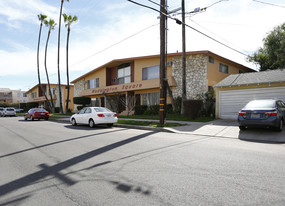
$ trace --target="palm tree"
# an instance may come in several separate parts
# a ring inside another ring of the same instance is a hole
[[[38,18],[40,22],[40,27],[38,39],[37,55],[37,69],[38,77],[39,87],[41,91],[44,95],[46,99],[46,100],[48,103],[50,110],[51,108],[51,106],[46,95],[46,93],[47,92],[43,91],[40,78],[39,60],[39,53],[40,43],[41,35],[42,27],[43,23],[47,17],[46,15],[40,14],[39,13]]]
[[[75,22],[76,20],[77,22],[77,16],[73,16],[73,17],[70,15],[63,14],[65,25],[68,29],[67,37],[66,52],[66,67],[67,83],[67,96],[65,112],[66,113],[68,109],[69,99],[70,88],[69,87],[69,76],[68,59],[68,55],[69,43],[70,27],[71,23]]]
[[[45,53],[45,69],[48,85],[49,92],[50,96],[51,104],[51,110],[54,114],[54,104],[51,90],[50,85],[50,83],[48,73],[46,61],[47,59],[47,49],[50,36],[51,30],[55,30],[54,29],[56,25],[55,21],[51,19],[49,21],[45,20],[44,23],[48,28],[49,26],[48,34],[46,42]]]
[[[60,72],[60,37],[61,23],[61,19],[63,6],[64,0],[61,0],[60,14],[59,17],[59,23],[58,38],[58,63],[57,61],[58,67],[58,82],[59,92],[60,108],[60,113],[63,113],[62,99],[61,90]],[[68,0],[67,0],[68,2],[70,1]]]

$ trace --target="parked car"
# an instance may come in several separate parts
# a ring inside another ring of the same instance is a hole
[[[17,114],[18,113],[24,112],[24,109],[19,108],[15,108]]]
[[[0,107],[0,117],[4,115],[4,108],[2,107]]]
[[[16,112],[14,108],[10,107],[6,108],[4,108],[3,116],[5,117],[8,116],[16,116]]]
[[[75,114],[71,116],[70,121],[73,126],[74,126],[78,124],[87,124],[92,128],[96,125],[104,124],[108,126],[108,127],[112,127],[114,123],[115,123],[118,121],[117,114],[104,107],[85,107]]]
[[[31,119],[29,120],[39,119],[37,120],[43,119],[48,120],[49,118],[49,112],[42,108],[34,108],[30,109],[24,116],[25,121],[26,120]]]
[[[255,100],[251,101],[239,112],[238,117],[239,128],[242,130],[246,129],[248,127],[252,126],[273,127],[277,129],[275,130],[282,131],[285,120],[285,103],[280,100],[271,100],[267,99],[269,100]]]

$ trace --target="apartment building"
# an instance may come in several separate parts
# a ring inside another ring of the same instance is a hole
[[[33,87],[34,88],[29,89],[26,93],[28,97],[28,102],[38,102],[40,107],[41,106],[45,108],[48,108],[48,102],[47,104],[46,98],[44,94],[46,94],[47,97],[50,102],[52,98],[53,104],[54,102],[55,107],[59,107],[60,104],[58,84],[50,84],[51,88],[51,91],[52,95],[49,94],[48,85],[49,84],[41,84],[41,89],[38,84]],[[61,85],[61,90],[62,100],[64,109],[65,111],[65,107],[67,100],[67,85]],[[72,111],[74,111],[73,97],[74,91],[74,86],[70,84],[69,106],[67,107]]]
[[[82,96],[91,97],[93,106],[105,106],[114,110],[114,104],[119,104],[119,112],[123,112],[132,109],[131,105],[154,105],[159,104],[160,80],[160,55],[147,56],[119,59],[114,60],[96,68],[85,74],[77,78],[71,82],[74,86],[74,97]],[[186,87],[188,99],[197,99],[219,82],[231,74],[254,72],[254,70],[223,57],[209,51],[186,52]],[[182,53],[172,53],[167,55],[167,69],[166,74],[169,87],[174,97],[182,97]],[[170,99],[167,94],[167,103],[170,104]]]

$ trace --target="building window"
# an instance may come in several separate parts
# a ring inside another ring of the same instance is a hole
[[[119,66],[118,67],[118,72],[117,76],[118,84],[123,84],[130,83],[131,81],[131,67],[129,63],[125,63],[127,64],[123,64]]]
[[[146,93],[142,94],[142,104],[145,105],[149,105],[147,106],[153,105],[157,105],[161,102],[159,102],[160,97],[160,93],[158,92],[156,93]]]
[[[97,79],[92,79],[87,81],[87,89],[98,88],[99,88],[99,78],[95,78]]]
[[[214,58],[210,56],[209,57],[209,61],[210,63],[214,63]]]
[[[25,93],[23,93],[23,97],[27,97],[27,94]]]
[[[220,62],[219,71],[224,73],[228,73],[228,66],[221,63]]]
[[[32,92],[34,93],[31,93],[32,98],[36,98],[37,97],[37,93],[36,92]]]
[[[155,79],[160,77],[160,65],[154,65],[156,66],[147,67],[143,68],[142,71],[142,80],[144,80]]]

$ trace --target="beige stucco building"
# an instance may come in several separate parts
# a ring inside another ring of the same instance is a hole
[[[44,108],[48,108],[47,102],[43,92],[45,92],[50,102],[51,98],[52,97],[55,107],[59,107],[60,103],[59,96],[59,89],[58,84],[51,84],[50,83],[52,96],[50,96],[48,88],[48,84],[41,84],[42,86],[42,90],[40,89],[39,84],[38,84],[33,87],[34,88],[29,89],[26,93],[28,97],[28,102],[38,102],[39,104],[39,106],[43,106]],[[68,107],[73,113],[74,109],[73,98],[74,90],[74,86],[70,84],[69,104]],[[62,96],[63,108],[65,111],[65,107],[67,99],[67,85],[61,85],[61,92]]]
[[[77,78],[71,82],[74,86],[74,97],[83,96],[92,98],[93,106],[105,106],[111,108],[113,103],[122,99],[126,103],[120,106],[120,112],[130,109],[130,104],[150,105],[159,104],[160,80],[159,82],[160,74],[159,69],[160,59],[160,55],[154,55],[150,56],[146,56],[113,60]],[[186,87],[188,99],[197,99],[219,82],[231,74],[249,72],[253,70],[209,51],[186,52]],[[167,55],[167,69],[166,74],[168,83],[173,94],[174,98],[182,95],[182,53],[173,53]],[[170,103],[169,95],[166,102]]]

